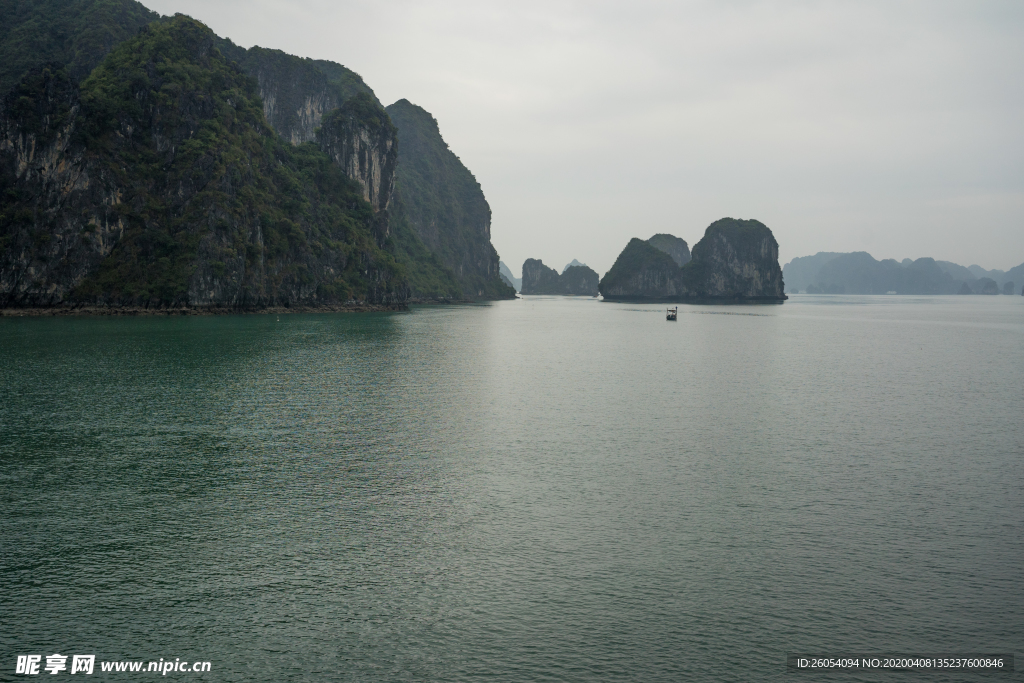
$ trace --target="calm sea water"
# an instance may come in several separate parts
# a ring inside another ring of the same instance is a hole
[[[1024,297],[794,297],[782,306],[681,307],[678,323],[665,322],[664,307],[545,297],[476,306],[420,308],[407,313],[114,319],[0,319],[0,679],[13,679],[18,654],[95,654],[98,660],[210,660],[212,672],[164,677],[228,681],[728,681],[822,679],[785,671],[786,652],[1024,652]],[[831,676],[839,680],[993,680],[993,675],[895,674]],[[156,675],[102,674],[115,680],[150,680]]]

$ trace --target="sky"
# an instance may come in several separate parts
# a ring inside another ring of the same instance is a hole
[[[242,46],[257,45],[341,63],[360,74],[385,106],[403,97],[433,113],[447,142],[480,183],[492,209],[492,244],[517,276],[526,258],[538,258],[559,270],[575,257],[604,275],[630,238],[668,232],[694,245],[710,223],[722,217],[755,218],[769,226],[780,244],[780,262],[822,251],[868,251],[877,259],[930,257],[1004,270],[1024,262],[1024,1],[860,0],[850,2],[515,0],[141,0],[160,14],[186,13]]]

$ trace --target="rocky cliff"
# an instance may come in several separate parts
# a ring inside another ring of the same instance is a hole
[[[325,116],[316,136],[317,144],[347,176],[358,182],[363,192],[363,198],[379,213],[387,213],[394,189],[396,169],[398,161],[397,142],[397,130],[384,110],[369,94],[359,93]],[[385,218],[380,222],[382,239],[388,236],[388,225]]]
[[[0,191],[4,199],[0,221],[0,306],[49,306],[67,304],[257,308],[267,306],[318,305],[362,302],[388,305],[404,301],[407,292],[394,258],[381,248],[374,206],[364,199],[367,190],[345,176],[327,155],[310,145],[295,148],[281,140],[267,124],[254,82],[221,55],[208,28],[184,16],[153,24],[115,49],[79,87],[66,70],[42,69],[32,73],[3,102],[0,118]]]
[[[599,293],[599,282],[600,278],[597,272],[585,265],[569,266],[559,277],[559,286],[563,294],[571,296],[587,296],[596,297]]]
[[[656,234],[647,240],[649,244],[671,256],[678,266],[682,266],[691,260],[691,254],[686,241],[682,239],[669,234]]]
[[[601,280],[599,286],[600,292],[606,300],[625,299],[670,299],[687,296],[688,292],[684,289],[679,266],[667,253],[638,238],[632,238],[610,269]]]
[[[691,260],[681,267],[666,253],[636,238],[629,243],[600,283],[601,294],[607,299],[648,299],[678,301],[785,301],[782,272],[778,262],[778,244],[768,227],[758,221],[724,218],[710,225],[702,238],[694,247]]]
[[[478,182],[443,140],[436,120],[425,110],[404,99],[385,108],[398,130],[398,167],[395,193],[396,213],[401,212],[412,234],[455,276],[465,298],[492,299],[515,298],[515,291],[500,279],[498,255],[490,241],[491,211]]]
[[[398,160],[397,130],[373,93],[358,74],[337,63],[298,57],[276,50],[254,47],[246,50],[225,39],[218,39],[218,48],[257,81],[265,116],[273,128],[294,145],[314,140],[347,175],[361,184],[364,197],[375,209],[374,235],[394,255],[407,282],[412,301],[454,301],[469,298],[457,277],[441,258],[423,243],[407,216],[406,205],[394,192]]]
[[[599,275],[586,265],[568,266],[560,276],[555,269],[545,266],[541,260],[533,259],[527,259],[523,265],[523,273],[521,293],[525,295],[556,295],[579,296],[598,296]]]
[[[522,269],[522,284],[521,293],[525,295],[548,295],[561,294],[559,283],[559,274],[555,269],[545,266],[540,259],[527,259],[524,263]]]
[[[694,247],[691,260],[681,270],[685,289],[699,298],[772,301],[785,299],[782,271],[778,261],[779,247],[770,229],[759,221],[724,218],[713,223],[707,228],[703,237]]]
[[[256,80],[266,119],[279,134],[294,145],[315,140],[317,131],[328,114],[358,95],[366,97],[379,106],[375,95],[358,74],[337,63],[294,56],[281,51],[257,46],[247,49],[238,46],[228,39],[217,39],[217,48],[229,59],[237,63],[242,70]]]

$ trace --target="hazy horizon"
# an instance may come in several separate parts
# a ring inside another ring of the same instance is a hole
[[[610,3],[528,2],[510,6],[494,2],[328,2],[317,0],[200,3],[196,0],[142,0],[160,14],[186,13],[242,46],[258,45],[343,64],[361,75],[385,105],[404,97],[434,114],[447,143],[477,177],[492,208],[492,240],[502,260],[516,273],[526,258],[538,258],[558,269],[575,258],[604,274],[630,238],[669,232],[694,245],[710,223],[722,217],[755,218],[770,226],[779,242],[781,262],[823,251],[867,251],[878,260],[925,257],[1004,271],[1024,261],[1024,91],[1024,6],[1013,2],[805,4],[766,2]]]

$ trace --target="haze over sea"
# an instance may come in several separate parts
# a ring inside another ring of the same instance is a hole
[[[681,681],[804,680],[786,672],[786,653],[1024,653],[1024,297],[795,296],[782,306],[681,306],[678,323],[666,322],[663,307],[542,296],[482,305],[416,308],[406,313],[158,318],[0,318],[0,679],[12,681],[16,654],[96,654],[98,660],[209,660],[217,681]],[[833,675],[838,680],[1021,680],[1019,673],[998,675],[919,673]]]

